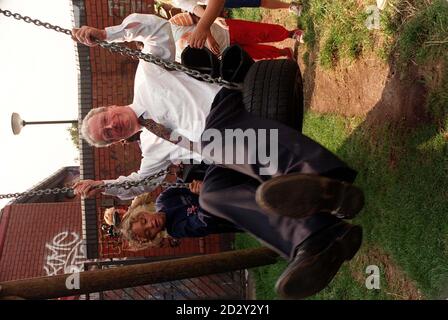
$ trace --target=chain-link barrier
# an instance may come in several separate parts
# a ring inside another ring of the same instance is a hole
[[[165,60],[161,58],[148,53],[144,53],[138,50],[131,49],[127,47],[114,43],[109,43],[105,41],[96,40],[96,43],[100,46],[114,53],[119,53],[130,57],[134,59],[140,59],[157,65],[171,71],[180,71],[196,79],[215,84],[231,89],[242,90],[242,84],[230,82],[220,78],[214,78],[207,74],[204,74],[196,70],[190,69],[179,63],[172,61]],[[43,22],[37,19],[33,19],[28,16],[23,16],[20,14],[5,10],[0,9],[0,13],[7,17],[11,17],[17,20],[21,20],[27,23],[32,23],[37,26],[41,26],[54,31],[66,34],[67,35],[72,36],[71,30],[62,28],[51,24],[47,22]]]
[[[160,186],[164,188],[170,187],[183,188],[189,188],[190,183],[170,182],[158,182],[152,181],[169,173],[169,170],[162,170],[162,171],[144,178],[144,179],[133,181],[126,181],[119,183],[106,183],[93,187],[92,190],[102,188],[109,189],[114,188],[118,188],[129,189],[134,187],[143,186]],[[62,188],[53,188],[49,189],[33,190],[25,192],[18,193],[0,194],[0,199],[15,198],[26,196],[38,196],[56,194],[61,194],[75,191],[70,187],[64,187]]]

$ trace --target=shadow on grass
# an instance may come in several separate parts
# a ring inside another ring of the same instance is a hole
[[[373,134],[370,127],[366,127],[366,121],[358,124],[355,120],[341,117],[308,113],[305,120],[304,132],[331,150],[359,171],[356,183],[364,190],[366,198],[366,206],[353,223],[362,225],[364,229],[364,243],[362,252],[367,258],[366,265],[349,267],[345,265],[327,289],[317,295],[312,299],[392,299],[397,297],[388,295],[389,290],[384,274],[381,274],[381,290],[368,290],[362,281],[353,277],[353,267],[357,273],[367,276],[365,270],[368,265],[378,265],[382,271],[381,262],[374,257],[369,259],[369,247],[378,246],[391,256],[396,264],[415,282],[426,298],[446,298],[448,283],[448,223],[447,219],[448,197],[448,152],[445,137],[435,125],[425,125],[409,131],[399,131],[394,127],[378,129]],[[257,297],[263,299],[272,299],[277,298],[273,289],[276,280],[287,264],[283,261],[275,265],[256,269],[257,289]],[[255,240],[249,240],[249,235],[239,236],[237,247],[249,247],[257,245]]]
[[[360,171],[356,182],[364,190],[367,202],[364,210],[354,222],[363,225],[366,244],[376,244],[383,248],[410,277],[415,280],[425,296],[433,298],[441,297],[448,286],[448,223],[447,219],[448,197],[448,183],[446,179],[448,168],[446,139],[435,125],[427,125],[408,131],[399,131],[394,127],[377,129],[375,134],[366,121],[358,126],[335,152],[343,159]],[[313,137],[325,145],[329,144],[315,136]],[[376,261],[372,260],[368,264],[377,265]],[[314,121],[328,122],[322,119]]]

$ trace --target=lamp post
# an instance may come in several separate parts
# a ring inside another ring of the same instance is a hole
[[[18,135],[21,131],[22,129],[25,125],[44,124],[59,124],[68,123],[77,124],[79,120],[69,120],[49,121],[33,121],[28,122],[22,119],[18,113],[12,113],[11,118],[11,125],[14,135]]]

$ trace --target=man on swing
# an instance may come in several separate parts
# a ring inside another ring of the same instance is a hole
[[[140,61],[135,78],[133,103],[127,106],[112,106],[94,109],[85,117],[81,130],[84,138],[95,147],[106,146],[128,138],[143,129],[140,137],[143,157],[140,170],[127,177],[121,177],[113,181],[138,180],[164,169],[173,161],[188,159],[205,159],[213,163],[207,171],[200,195],[200,206],[214,215],[228,220],[249,233],[290,261],[288,266],[279,279],[276,286],[278,294],[284,298],[303,298],[317,293],[328,285],[344,261],[350,260],[357,253],[362,241],[362,228],[341,220],[353,218],[362,208],[364,203],[362,191],[352,185],[357,173],[325,148],[294,129],[275,121],[261,118],[248,113],[244,108],[240,92],[193,79],[178,71],[168,71],[153,64]],[[133,14],[125,19],[121,25],[100,30],[88,27],[73,31],[74,39],[87,45],[95,45],[94,39],[110,41],[143,41],[145,51],[169,60],[175,60],[174,45],[168,23],[153,19],[151,15],[139,15]],[[101,187],[105,182],[86,180],[75,185],[75,191],[84,196],[93,196],[101,192],[126,199],[149,190],[139,186],[128,190]],[[223,137],[230,131],[239,132],[255,131],[258,141],[253,144],[225,140],[217,144],[210,136]],[[199,146],[199,150],[204,150],[212,146],[214,151],[205,155],[183,148],[173,136],[179,137]],[[260,149],[268,150],[275,156],[274,163],[267,164],[260,156]],[[243,156],[244,162],[233,161],[233,155]],[[261,136],[270,135],[260,145]],[[230,152],[232,157],[225,156]]]

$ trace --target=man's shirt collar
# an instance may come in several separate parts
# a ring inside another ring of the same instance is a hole
[[[136,104],[133,103],[128,106],[135,112],[135,113],[138,119],[139,118],[143,116],[144,119],[147,115],[145,114],[146,112],[145,108]]]

